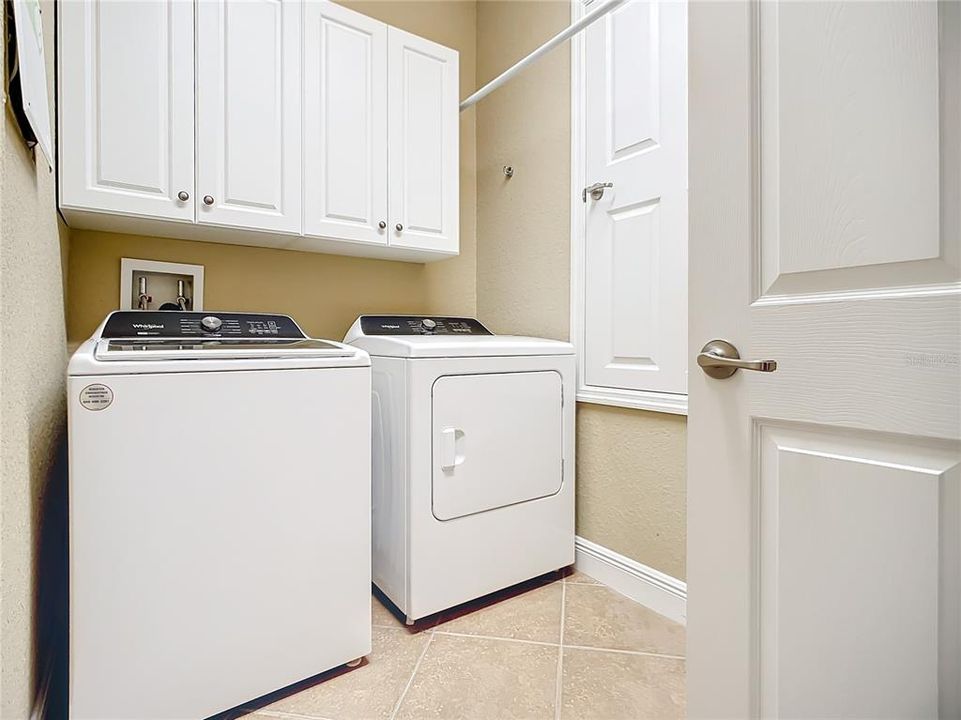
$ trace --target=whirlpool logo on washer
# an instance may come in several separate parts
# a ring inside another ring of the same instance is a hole
[[[114,396],[112,389],[104,384],[96,383],[84,387],[80,394],[79,399],[81,405],[87,410],[96,411],[104,410],[112,404]]]

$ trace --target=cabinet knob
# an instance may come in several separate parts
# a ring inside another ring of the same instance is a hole
[[[395,227],[396,231],[400,232],[403,230],[403,226],[401,223],[397,223]]]
[[[205,195],[203,199],[203,202],[208,206],[213,204],[214,202],[214,198],[210,195]]]
[[[190,196],[188,192],[184,191],[180,191],[177,196],[180,201],[184,202],[188,201]]]
[[[384,222],[383,220],[378,223],[378,227],[382,230],[386,228],[387,224],[385,220]]]

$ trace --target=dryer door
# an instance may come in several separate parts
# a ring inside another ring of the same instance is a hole
[[[442,376],[433,385],[433,439],[432,510],[438,520],[448,520],[555,494],[560,490],[563,478],[562,378],[556,371]]]

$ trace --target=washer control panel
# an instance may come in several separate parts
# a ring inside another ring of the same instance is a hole
[[[362,333],[367,336],[388,335],[480,335],[489,336],[494,334],[474,318],[435,316],[362,316],[360,320]]]
[[[290,316],[269,314],[163,311],[118,311],[110,315],[101,334],[102,338],[124,338],[147,337],[171,338],[216,337],[258,339],[301,339],[306,337]]]

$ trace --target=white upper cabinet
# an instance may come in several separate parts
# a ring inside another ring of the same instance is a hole
[[[304,93],[304,231],[306,235],[346,239],[350,241],[386,245],[388,213],[387,130],[387,25],[330,2],[310,2],[305,6]]]
[[[452,50],[392,27],[388,33],[389,174],[390,246],[457,253],[459,224],[458,115],[458,54]]]
[[[190,3],[160,1],[129,3],[100,0],[58,3],[60,51],[59,157],[61,205],[66,212],[73,208],[189,222],[194,218],[194,13]]]
[[[303,4],[297,0],[198,0],[197,6],[197,160],[198,222],[299,234],[301,230],[302,163],[301,120],[301,36]]]
[[[327,0],[149,0],[74,0],[59,3],[59,155],[61,208],[70,226],[123,232],[414,261],[440,260],[458,253],[459,96],[457,52],[393,28]]]

